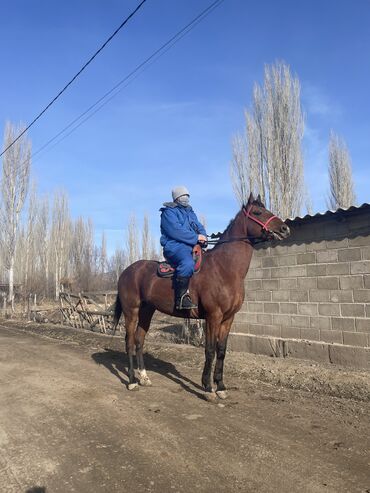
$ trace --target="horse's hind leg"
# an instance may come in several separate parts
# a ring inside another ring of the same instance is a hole
[[[151,305],[143,304],[139,310],[139,318],[138,323],[135,334],[136,353],[138,368],[139,377],[139,381],[140,385],[146,386],[150,386],[151,382],[147,374],[144,363],[143,348],[146,334],[149,329],[152,317],[154,313],[155,309]]]
[[[125,313],[125,318],[126,338],[125,336],[126,344],[126,351],[128,358],[129,365],[128,366],[128,375],[129,379],[128,388],[129,390],[133,390],[139,386],[135,381],[134,364],[133,359],[135,347],[135,329],[137,324],[139,308],[134,308],[129,311]]]

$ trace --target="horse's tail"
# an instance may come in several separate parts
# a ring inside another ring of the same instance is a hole
[[[113,335],[115,334],[117,326],[119,322],[122,312],[122,307],[119,295],[118,293],[117,295],[114,309],[113,324]]]

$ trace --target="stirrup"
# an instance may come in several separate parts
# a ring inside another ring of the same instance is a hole
[[[176,301],[176,309],[179,310],[188,310],[198,308],[198,306],[192,302],[192,301],[188,292],[187,292],[182,295],[180,299]]]

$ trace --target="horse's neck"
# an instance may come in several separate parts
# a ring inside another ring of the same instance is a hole
[[[246,238],[247,234],[247,229],[245,223],[246,219],[240,211],[230,226],[220,237],[220,245],[216,247],[212,253],[212,255],[222,263],[226,263],[230,271],[236,276],[241,279],[244,279],[248,271],[253,252],[253,247],[247,240],[243,240],[239,238]]]

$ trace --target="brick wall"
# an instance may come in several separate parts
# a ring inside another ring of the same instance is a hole
[[[256,248],[245,284],[246,290],[246,298],[242,308],[235,318],[232,332],[235,338],[231,345],[235,348],[244,346],[241,336],[246,335],[265,338],[266,336],[283,340],[308,341],[319,343],[310,347],[317,348],[323,347],[328,359],[332,361],[327,346],[331,344],[360,348],[356,351],[352,349],[353,355],[370,346],[370,205],[358,208],[302,218],[287,222],[292,230],[291,238],[284,242]]]

